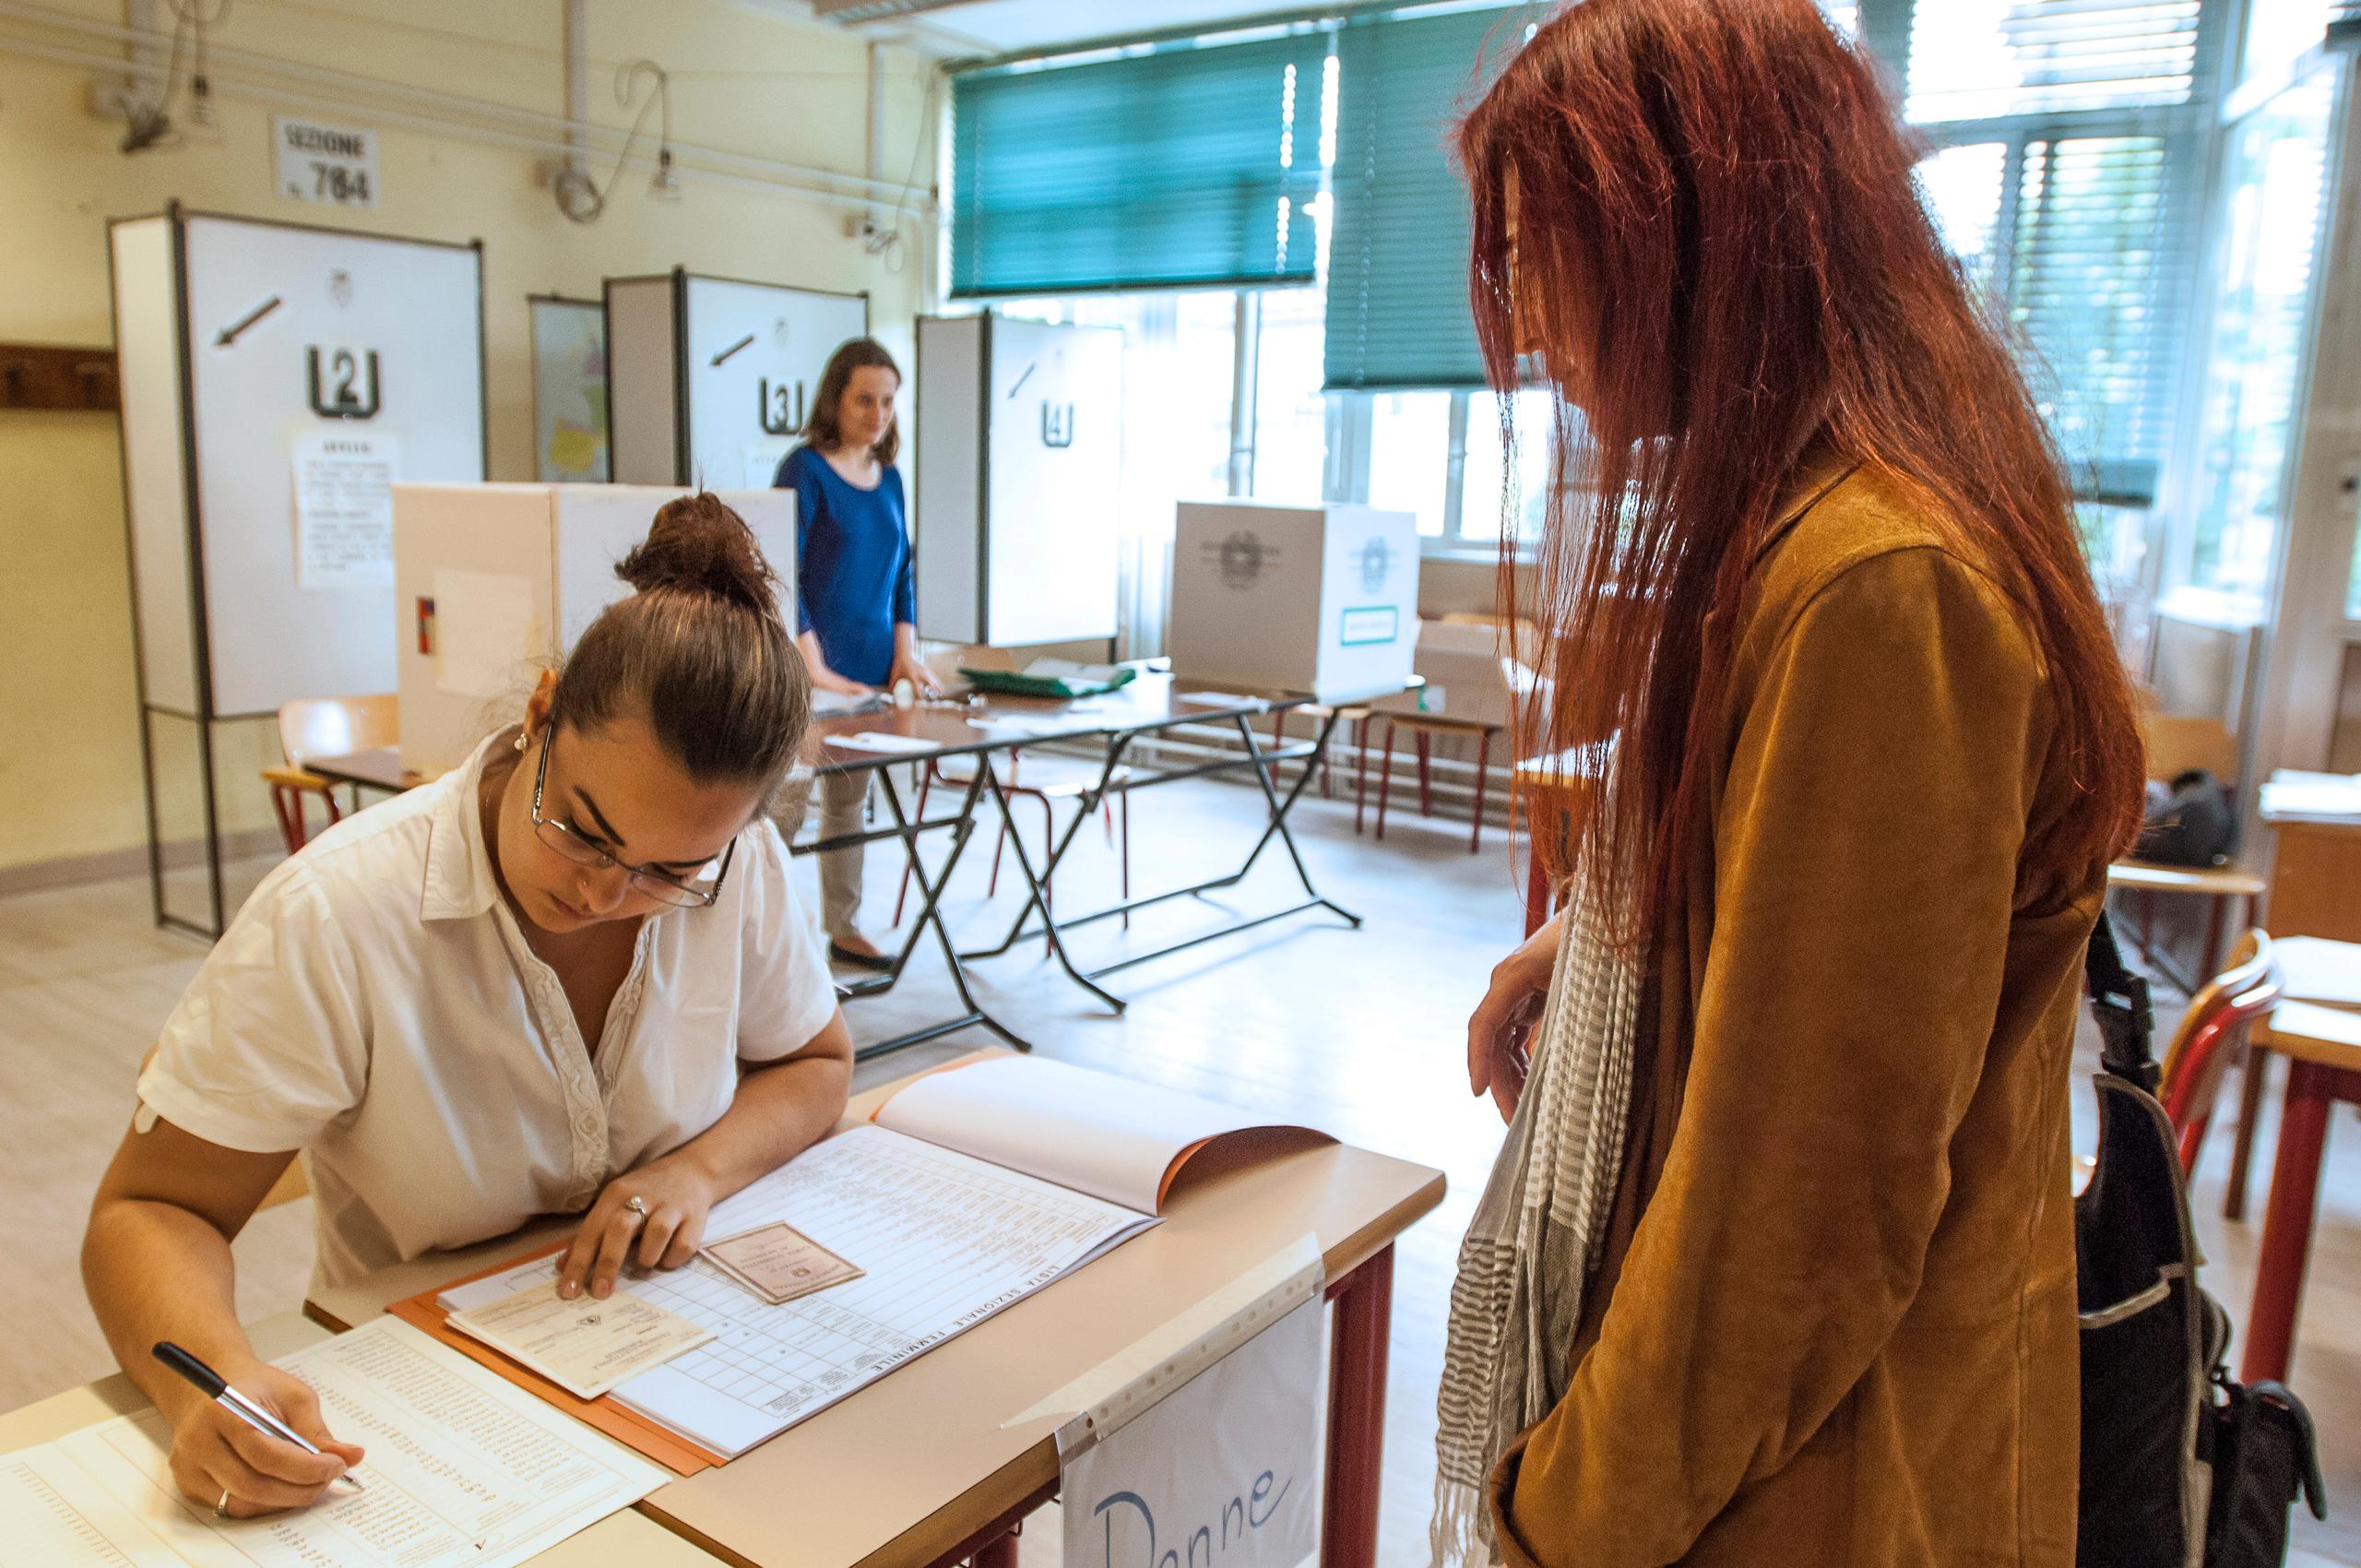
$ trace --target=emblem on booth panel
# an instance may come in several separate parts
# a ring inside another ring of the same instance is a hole
[[[1372,536],[1362,547],[1358,555],[1361,586],[1364,591],[1373,593],[1382,590],[1389,577],[1394,565],[1394,552],[1383,536]]]
[[[1045,399],[1041,405],[1041,442],[1047,448],[1061,449],[1071,447],[1074,438],[1075,408],[1072,402],[1057,404]]]
[[[314,413],[328,420],[364,421],[374,417],[380,410],[382,388],[378,351],[364,350],[365,359],[360,359],[349,349],[334,350],[324,379],[322,364],[323,350],[316,344],[306,348],[306,371],[309,405]],[[365,364],[365,388],[356,392],[355,380]]]
[[[792,435],[802,430],[806,422],[806,388],[803,381],[781,382],[776,386],[765,377],[758,380],[758,411],[762,428],[769,434],[779,436]]]
[[[1281,552],[1266,545],[1252,529],[1234,530],[1217,543],[1209,541],[1200,548],[1216,561],[1220,577],[1226,587],[1241,590],[1253,588],[1266,569],[1276,564]]]
[[[775,346],[783,350],[789,347],[791,335],[789,325],[786,316],[775,317],[772,331]]]
[[[343,268],[336,268],[330,273],[328,288],[331,298],[335,304],[340,308],[349,308],[353,299],[354,286],[350,270]]]

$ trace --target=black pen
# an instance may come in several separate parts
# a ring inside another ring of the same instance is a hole
[[[152,1348],[153,1357],[255,1430],[296,1444],[309,1454],[319,1455],[322,1451],[256,1402],[229,1385],[220,1375],[197,1358],[171,1341],[158,1341]],[[349,1471],[334,1479],[348,1482],[357,1491],[366,1490]]]

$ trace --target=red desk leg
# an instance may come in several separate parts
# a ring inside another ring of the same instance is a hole
[[[1328,1293],[1335,1307],[1332,1336],[1331,1401],[1321,1568],[1375,1568],[1394,1258],[1391,1243],[1332,1286]]]
[[[2239,1376],[2247,1383],[2284,1379],[2291,1360],[2296,1322],[2315,1213],[2328,1118],[2336,1074],[2315,1063],[2291,1059],[2253,1297]]]
[[[1537,847],[1528,837],[1528,873],[1525,893],[1525,935],[1531,937],[1548,918],[1550,897],[1548,878]]]
[[[972,1560],[973,1568],[1016,1568],[1018,1562],[1018,1532],[1011,1531],[977,1551]]]

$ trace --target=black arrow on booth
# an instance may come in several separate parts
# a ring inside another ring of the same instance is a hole
[[[280,296],[273,295],[244,316],[222,329],[216,337],[216,346],[229,346],[241,335],[279,306],[282,302]]]

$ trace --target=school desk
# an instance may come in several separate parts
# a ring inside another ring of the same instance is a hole
[[[726,1465],[660,1488],[639,1509],[727,1562],[756,1568],[860,1568],[1014,1560],[1012,1533],[1026,1514],[1050,1501],[1059,1483],[1054,1417],[1002,1425],[1308,1233],[1325,1260],[1333,1317],[1323,1551],[1323,1568],[1369,1568],[1373,1565],[1394,1239],[1442,1199],[1441,1171],[1334,1143],[1201,1172],[1194,1164],[1167,1201],[1164,1223]],[[431,1255],[315,1297],[306,1311],[332,1328],[365,1320],[397,1301],[558,1238],[570,1221],[551,1221],[462,1252]],[[856,1096],[844,1124],[856,1124],[900,1084]]]

